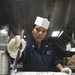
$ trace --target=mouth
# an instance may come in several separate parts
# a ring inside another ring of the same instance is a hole
[[[36,37],[41,40],[43,38],[41,37]]]

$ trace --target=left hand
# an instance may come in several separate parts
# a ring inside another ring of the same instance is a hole
[[[63,69],[62,67],[61,72],[64,72],[70,75],[72,74],[72,70],[70,68],[66,67],[64,68]]]

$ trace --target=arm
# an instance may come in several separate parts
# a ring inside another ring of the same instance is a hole
[[[65,68],[60,64],[59,63],[56,67],[62,72],[68,73],[70,75],[72,74],[72,70],[70,68],[66,67]]]
[[[53,54],[53,61],[57,68],[62,72],[64,72],[70,75],[72,74],[72,70],[70,68],[66,67],[64,68],[62,65],[62,63],[58,57],[57,58],[55,51]]]
[[[59,63],[56,67],[60,70],[64,67],[60,64]]]

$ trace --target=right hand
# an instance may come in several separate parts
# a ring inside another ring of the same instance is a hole
[[[20,58],[21,56],[23,51],[26,45],[26,43],[24,39],[20,39],[20,37],[21,36],[17,35],[12,39],[11,39],[7,46],[7,50],[9,54],[12,58],[16,58],[17,52],[18,47],[19,49],[20,44],[22,44],[22,47],[20,51]]]

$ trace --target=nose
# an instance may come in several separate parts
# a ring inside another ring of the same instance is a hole
[[[42,32],[42,31],[40,31],[39,33],[41,36]]]

